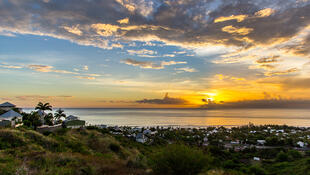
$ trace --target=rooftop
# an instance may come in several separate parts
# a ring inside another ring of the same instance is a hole
[[[23,116],[13,110],[11,110],[1,115],[0,118],[3,119],[3,118],[8,119],[15,117],[21,117]]]
[[[17,106],[13,104],[8,102],[6,102],[1,104],[0,103],[0,107],[15,107]]]

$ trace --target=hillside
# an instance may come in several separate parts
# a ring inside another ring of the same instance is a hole
[[[42,134],[31,129],[25,128],[14,129],[12,128],[0,128],[0,175],[59,175],[95,175],[99,174],[110,175],[120,175],[125,174],[138,175],[142,174],[157,175],[255,175],[283,175],[305,175],[310,174],[310,151],[298,151],[290,147],[276,147],[272,149],[257,149],[253,148],[241,150],[226,149],[217,142],[213,141],[207,146],[199,146],[195,145],[195,140],[191,139],[187,141],[183,139],[184,131],[174,130],[168,130],[163,134],[175,142],[169,144],[167,140],[156,138],[151,142],[143,144],[139,143],[134,140],[115,133],[109,129],[101,129],[94,127],[89,127],[81,129],[61,129],[53,133],[49,132]],[[243,128],[235,128],[234,132],[242,133]],[[257,157],[261,160],[253,160],[253,157]]]
[[[130,149],[122,147],[113,137],[94,130],[72,130],[64,129],[55,133],[51,133],[47,136],[32,130],[22,129],[13,129],[5,128],[0,130],[0,174],[49,174],[53,175],[58,174],[138,174],[144,174],[145,169],[136,168],[140,164],[139,159],[140,153],[135,149]]]

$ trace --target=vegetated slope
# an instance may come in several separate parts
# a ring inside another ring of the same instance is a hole
[[[262,175],[305,175],[310,174],[310,152],[300,152],[296,150],[286,148],[265,150],[249,149],[242,151],[226,150],[220,146],[210,145],[206,147],[202,147],[188,144],[182,141],[171,144],[160,142],[153,142],[153,144],[141,144],[134,141],[121,135],[115,135],[109,134],[109,130],[91,128],[85,129],[62,129],[54,133],[46,133],[42,134],[30,129],[24,129],[0,128],[0,175],[14,174],[62,175],[102,174],[111,175],[115,174],[120,175],[125,174],[136,175],[140,174],[177,175]],[[262,161],[253,161],[254,156],[260,157]]]
[[[32,130],[22,129],[15,129],[5,128],[0,130],[0,174],[49,174],[53,175],[58,174],[73,174],[77,175],[82,174],[145,174],[144,163],[145,162],[142,155],[135,149],[124,148],[113,137],[94,130],[79,129],[77,130],[63,129],[55,133],[49,133],[45,135]]]

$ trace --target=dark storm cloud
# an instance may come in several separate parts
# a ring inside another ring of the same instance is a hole
[[[65,39],[83,45],[89,45],[104,48],[122,47],[115,43],[119,41],[136,40],[150,38],[178,45],[203,45],[214,43],[237,46],[250,47],[256,44],[268,44],[280,38],[289,38],[295,35],[299,31],[310,23],[310,2],[305,1],[285,0],[276,0],[272,1],[262,0],[172,0],[165,1],[161,0],[85,0],[78,1],[74,0],[62,1],[58,0],[2,0],[0,3],[0,32],[7,35],[17,33],[27,34],[44,35]],[[215,20],[221,17],[229,17],[233,16],[244,15],[242,20],[231,19],[215,23]],[[129,23],[119,24],[117,21],[128,17]],[[270,9],[268,14],[262,13],[264,9]],[[110,24],[108,25],[94,25],[92,24]]]
[[[177,105],[186,104],[187,102],[186,100],[179,98],[172,98],[168,96],[168,95],[167,93],[163,99],[146,99],[135,101],[138,103],[153,104],[166,104]]]

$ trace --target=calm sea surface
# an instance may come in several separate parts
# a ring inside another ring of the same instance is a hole
[[[256,125],[265,124],[278,124],[280,125],[285,124],[293,126],[310,126],[310,109],[236,109],[214,110],[192,109],[84,109],[71,109],[64,109],[67,115],[75,115],[79,117],[83,120],[86,120],[88,124],[100,124],[126,126],[171,126],[192,127],[215,126],[231,126],[246,125],[250,122]],[[24,109],[25,112],[28,112],[32,109]]]

